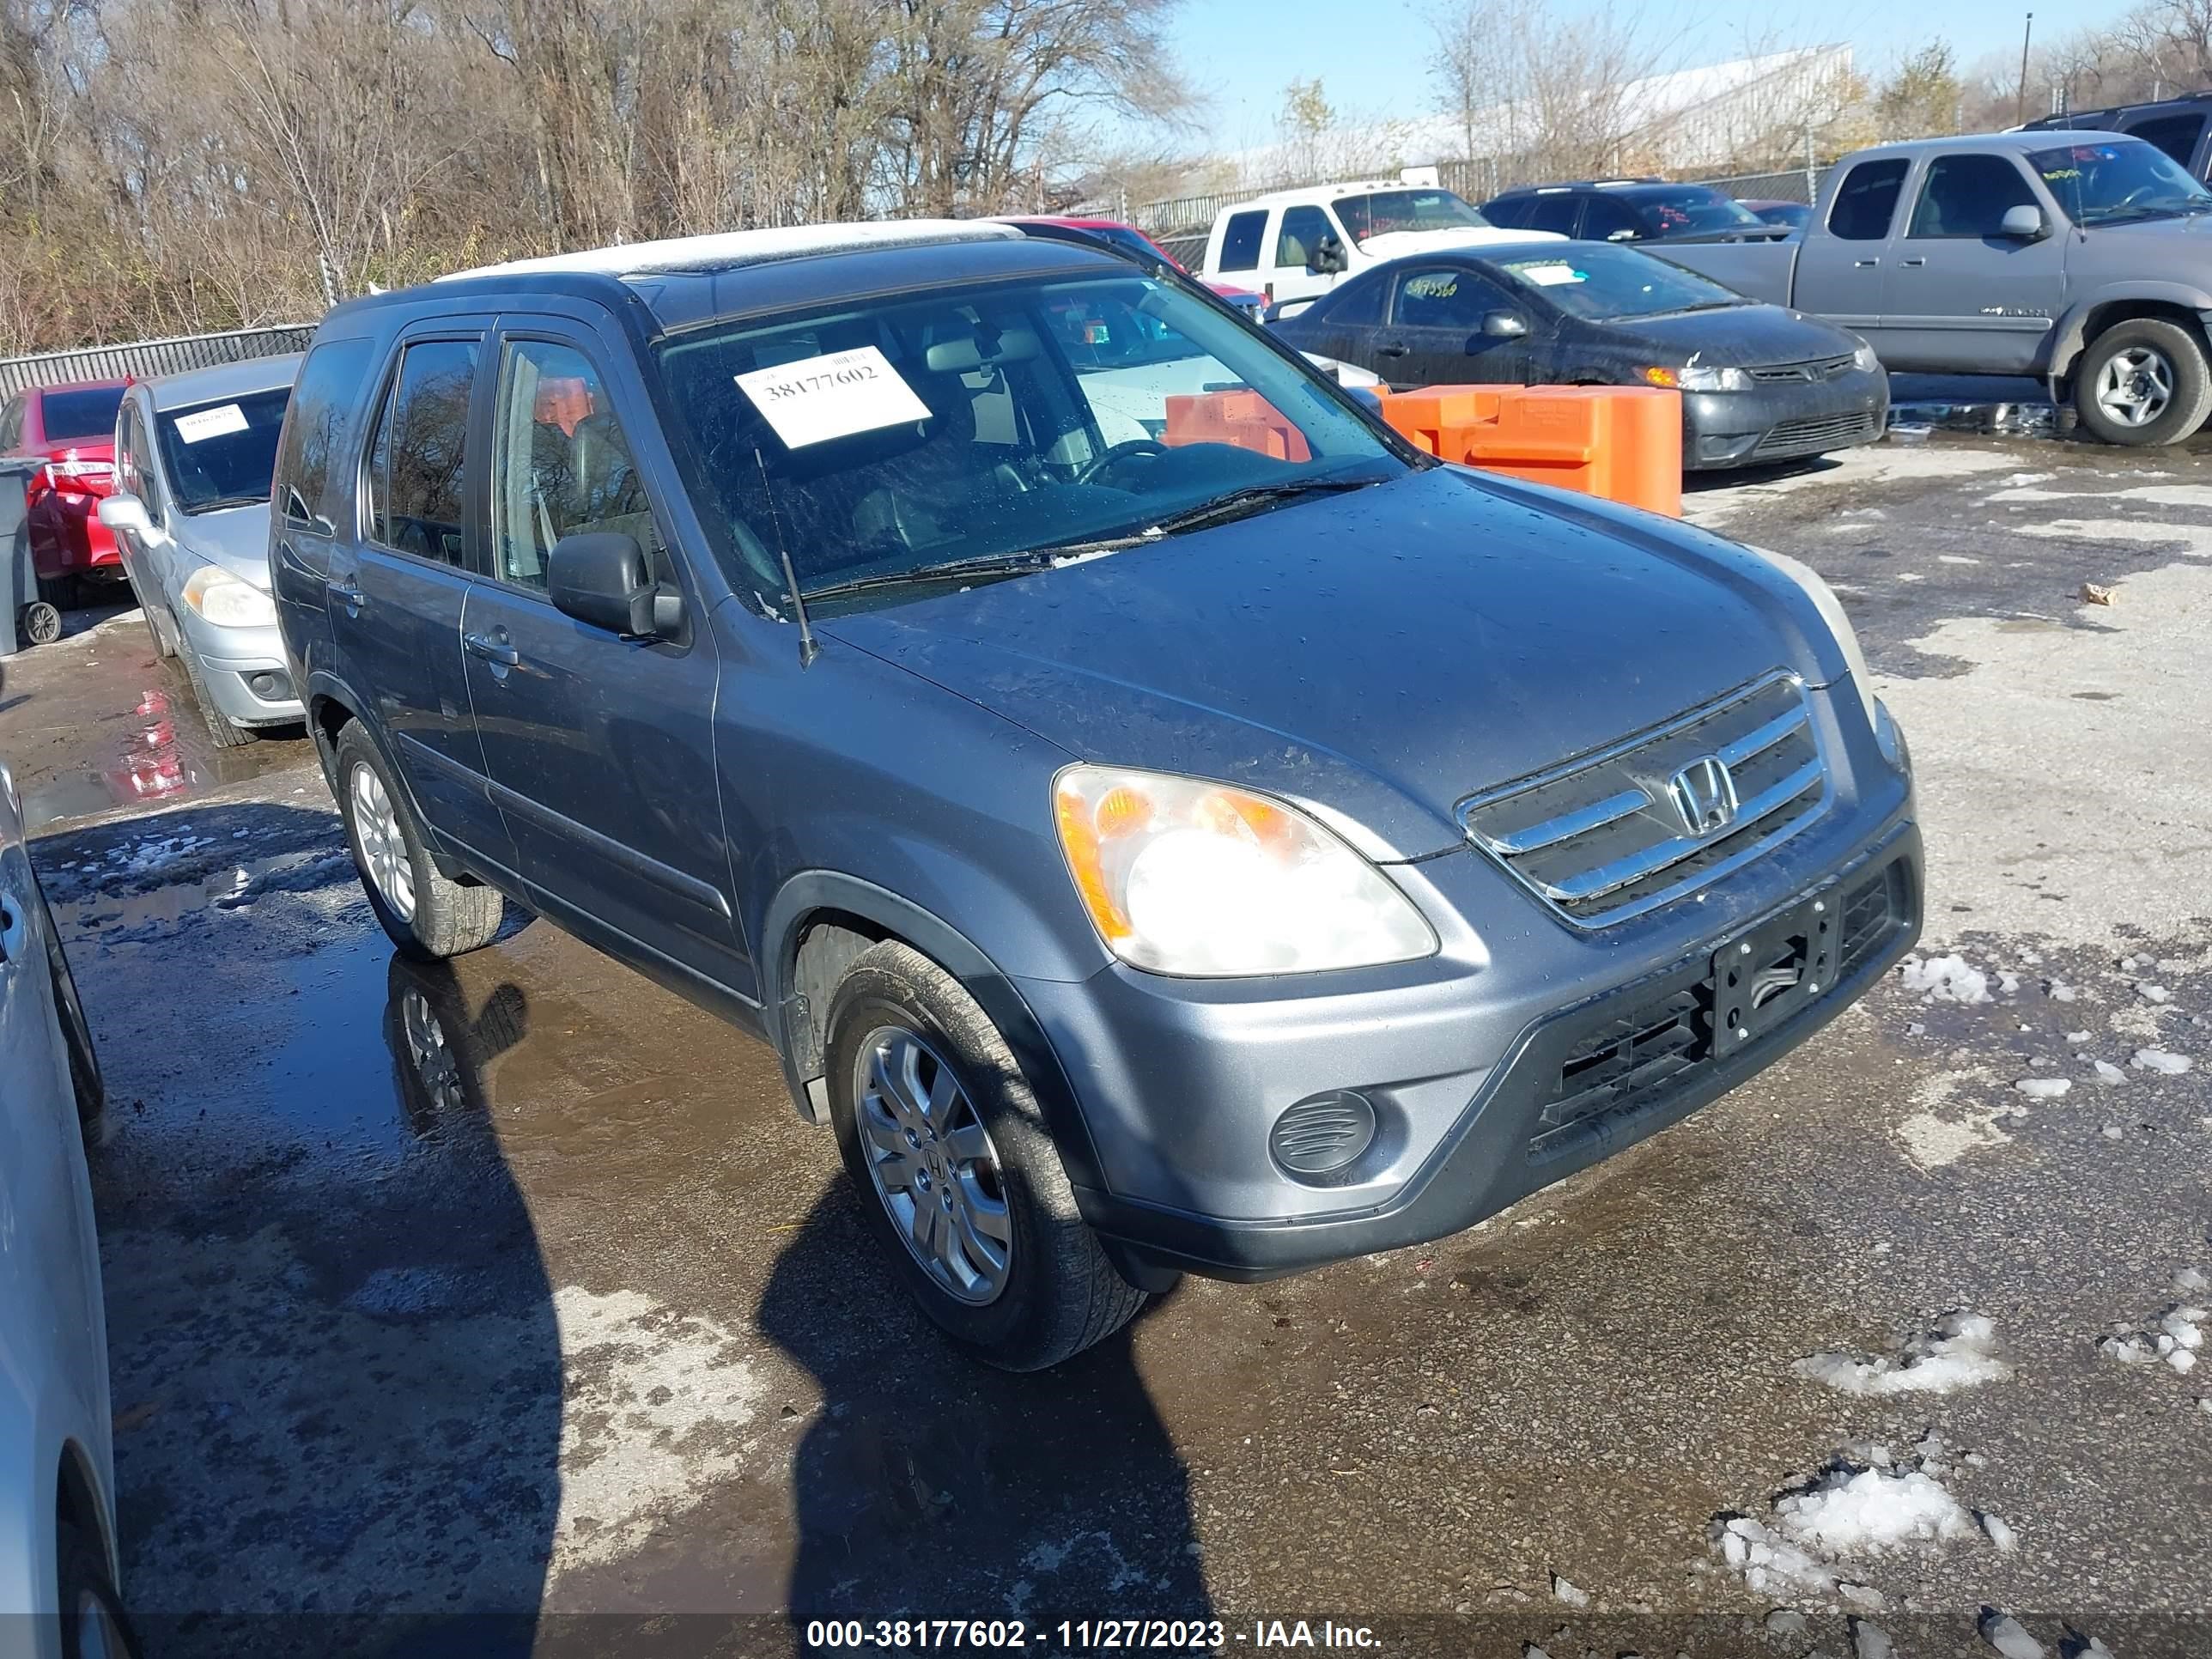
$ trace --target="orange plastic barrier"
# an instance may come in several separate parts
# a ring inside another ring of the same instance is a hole
[[[1389,426],[1418,447],[1441,458],[1679,517],[1681,510],[1682,431],[1679,392],[1653,387],[1468,386],[1431,386],[1399,393],[1377,393]]]
[[[1311,458],[1304,436],[1265,398],[1254,391],[1241,389],[1195,394],[1169,395],[1165,399],[1166,425],[1161,441],[1170,447],[1203,442],[1226,443],[1285,461],[1302,462]]]

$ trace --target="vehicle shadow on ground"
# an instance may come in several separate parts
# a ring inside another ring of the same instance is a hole
[[[92,1166],[101,1229],[125,1590],[150,1659],[284,1654],[523,1656],[533,1653],[559,1504],[563,1370],[555,1302],[535,1226],[487,1111],[484,1072],[530,1030],[531,1007],[519,988],[398,959],[371,923],[331,814],[258,802],[192,808],[47,836],[34,845],[109,1074],[112,1127]]]
[[[1059,1621],[1127,1615],[1206,1620],[1212,1618],[1190,1505],[1188,1473],[1155,1407],[1134,1358],[1134,1326],[1048,1372],[1017,1376],[992,1370],[957,1351],[913,1309],[863,1224],[848,1182],[837,1182],[816,1206],[775,1266],[757,1310],[757,1325],[817,1380],[824,1403],[794,1455],[792,1484],[799,1538],[787,1601],[794,1638],[805,1649],[814,1620],[917,1618],[1024,1620],[1032,1646],[1046,1629],[1060,1644]]]

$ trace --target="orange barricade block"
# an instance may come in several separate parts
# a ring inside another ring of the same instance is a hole
[[[1682,432],[1679,392],[1658,388],[1486,386],[1433,386],[1377,396],[1387,422],[1416,446],[1444,459],[1678,516],[1681,507]]]
[[[1304,435],[1258,392],[1243,389],[1194,394],[1171,394],[1165,398],[1166,426],[1161,440],[1169,447],[1207,441],[1229,444],[1285,461],[1303,462],[1311,458]]]

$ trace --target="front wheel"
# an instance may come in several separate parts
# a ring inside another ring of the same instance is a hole
[[[1083,1218],[1032,1091],[1011,1050],[983,1011],[949,973],[905,944],[886,940],[858,957],[838,985],[829,1011],[827,1060],[832,1122],[871,1230],[883,1243],[900,1278],[932,1321],[989,1364],[1012,1371],[1039,1370],[1074,1355],[1124,1326],[1146,1298],[1117,1273]]]
[[[2074,369],[2074,400],[2082,424],[2103,441],[2126,447],[2155,447],[2176,443],[2195,433],[2212,411],[2212,371],[2200,341],[2177,324],[2154,319],[2139,319],[2118,324],[2098,337],[2084,352]]]
[[[135,1659],[140,1650],[96,1541],[76,1527],[64,1522],[58,1532],[58,1598],[62,1659]]]
[[[235,722],[222,711],[210,694],[198,663],[188,648],[179,655],[212,743],[219,749],[242,747],[256,741],[258,734],[255,729]]]
[[[372,908],[393,945],[404,955],[419,961],[439,960],[471,951],[489,943],[502,922],[502,902],[496,889],[453,881],[439,872],[409,805],[357,720],[343,726],[334,745],[336,792],[351,851]]]

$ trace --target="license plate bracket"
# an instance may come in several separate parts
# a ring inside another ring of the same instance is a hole
[[[1810,899],[1774,916],[1717,950],[1711,961],[1715,1054],[1724,1054],[1773,1030],[1834,983],[1839,920],[1833,904],[1825,898]]]

